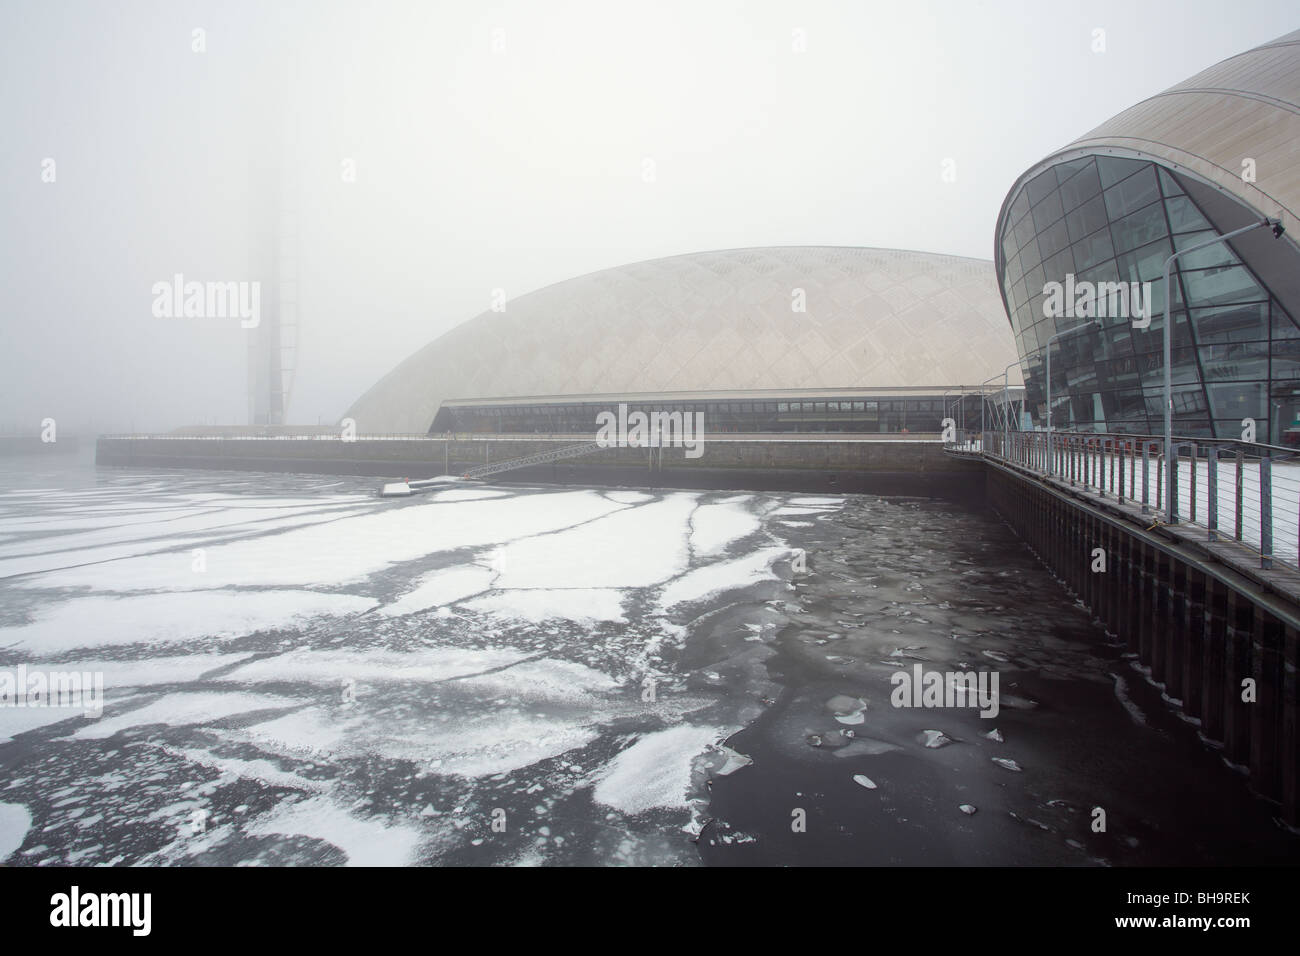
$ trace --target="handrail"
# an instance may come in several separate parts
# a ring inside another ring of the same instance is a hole
[[[1239,440],[1181,436],[1172,441],[1175,468],[1165,469],[1164,436],[1093,432],[1001,432],[959,433],[945,449],[979,456],[1020,467],[1120,504],[1134,505],[1158,523],[1202,528],[1209,543],[1228,538],[1252,548],[1258,555],[1261,569],[1270,569],[1276,561],[1300,569],[1300,450]]]

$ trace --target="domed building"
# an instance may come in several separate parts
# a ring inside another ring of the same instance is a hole
[[[1046,419],[1045,357],[1050,338],[1094,317],[1102,326],[1057,339],[1053,347],[1052,418],[1054,427],[1151,434],[1163,432],[1163,268],[1169,256],[1207,239],[1273,217],[1288,230],[1279,240],[1270,228],[1257,228],[1226,244],[1214,244],[1176,260],[1171,285],[1174,310],[1172,367],[1174,432],[1179,435],[1241,438],[1244,418],[1255,420],[1257,441],[1295,444],[1300,435],[1300,250],[1295,241],[1300,204],[1300,35],[1298,31],[1217,64],[1168,90],[1142,101],[1030,168],[1015,182],[1002,207],[996,228],[995,259],[998,280],[1025,371],[1028,410],[1039,425]],[[1150,283],[1149,325],[1135,324],[1122,308],[1063,315],[1051,305],[1056,283],[1096,290],[1109,283]]]
[[[780,247],[701,252],[635,263],[570,279],[506,302],[502,311],[486,311],[436,339],[395,368],[360,398],[347,413],[361,433],[491,432],[498,433],[592,433],[598,413],[625,402],[632,410],[702,412],[708,433],[819,431],[867,433],[938,432],[944,413],[979,417],[979,398],[959,399],[985,383],[1000,396],[1005,368],[1017,360],[990,261],[896,250],[832,247]],[[1019,368],[1011,368],[1009,384],[1020,386]]]

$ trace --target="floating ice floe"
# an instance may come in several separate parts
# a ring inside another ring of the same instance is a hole
[[[189,552],[153,554],[46,573],[22,582],[27,587],[94,587],[102,590],[131,591],[208,588],[345,584],[360,581],[399,562],[413,560],[435,552],[486,546],[584,525],[575,529],[588,544],[600,535],[591,529],[602,524],[596,520],[625,508],[589,490],[548,494],[543,508],[534,496],[511,496],[503,498],[442,503],[434,499],[399,508],[381,509],[304,528],[206,547],[206,572],[197,575],[191,569]],[[626,541],[642,541],[632,527],[619,529],[623,555],[635,556],[640,550],[626,548]],[[684,515],[673,532],[684,554]],[[62,555],[63,565],[76,561],[76,555]],[[656,548],[648,561],[663,560]]]
[[[387,823],[375,817],[360,819],[326,797],[317,796],[294,803],[283,803],[270,813],[258,819],[246,828],[247,833],[254,836],[265,835],[299,836],[322,840],[338,848],[346,855],[348,866],[402,866],[412,862],[420,840],[420,830],[416,826],[397,823]]]
[[[926,748],[933,749],[941,748],[952,742],[951,738],[947,737],[943,732],[936,730],[923,730],[918,739]]]
[[[602,498],[597,499],[610,511],[599,517],[554,533],[521,538],[517,532],[504,532],[498,540],[516,539],[500,546],[493,557],[502,570],[494,585],[499,589],[541,589],[650,587],[661,583],[685,571],[690,559],[687,544],[690,516],[696,505],[697,495],[674,494],[641,506],[621,506]],[[545,511],[557,496],[549,495],[540,509],[535,498],[528,504],[531,509]]]
[[[761,520],[755,513],[745,506],[743,501],[703,504],[696,508],[690,519],[690,544],[697,556],[706,557],[722,553],[730,543],[752,534],[761,528]]]
[[[689,602],[702,600],[732,590],[741,589],[766,580],[779,580],[778,576],[772,569],[773,564],[791,553],[789,549],[778,547],[769,547],[757,550],[739,558],[713,563],[690,571],[670,583],[664,588],[659,601],[660,607],[669,608]]]
[[[845,747],[854,740],[853,730],[836,730],[827,732],[809,734],[806,739],[810,746],[821,748],[834,749]]]
[[[32,824],[31,814],[24,805],[9,803],[0,803],[0,862],[2,862],[18,850],[25,840]]]
[[[968,804],[963,804],[958,807],[962,812],[968,815],[973,815],[977,812],[977,808],[975,806]]]
[[[46,726],[85,716],[84,709],[55,707],[44,707],[22,708],[3,705],[0,709],[0,744],[7,743],[18,735]]]
[[[834,756],[838,758],[845,758],[876,755],[902,749],[897,745],[883,741],[869,738],[855,738],[845,746],[834,751]]]
[[[861,725],[865,720],[865,711],[868,705],[865,700],[844,695],[836,695],[826,702],[827,707],[839,723],[850,726]]]
[[[409,682],[424,683],[469,677],[486,671],[518,664],[528,656],[525,652],[514,650],[485,650],[451,647],[419,649],[403,652],[377,648],[338,650],[320,650],[298,649],[248,662],[224,675],[223,681],[242,683],[298,682],[337,687],[346,679],[361,683]]]
[[[995,728],[982,736],[990,740],[999,743],[1003,743],[1004,739],[998,730]]]
[[[77,648],[135,643],[161,643],[182,642],[207,637],[229,639],[265,630],[300,627],[315,618],[359,613],[375,606],[375,601],[360,596],[300,590],[274,590],[270,591],[187,591],[147,595],[78,597],[42,608],[29,624],[0,629],[0,647],[11,646],[36,654],[55,654]],[[189,553],[170,557],[185,566],[192,578],[203,577],[189,571]]]
[[[175,693],[115,716],[102,718],[77,730],[73,736],[80,739],[103,739],[129,728],[160,724],[175,727],[207,724],[237,716],[267,710],[282,710],[301,705],[303,701],[285,697],[237,692],[205,692]]]
[[[1014,759],[995,757],[991,758],[994,763],[1010,771],[1020,772],[1022,769]]]
[[[414,587],[392,603],[380,609],[382,615],[392,617],[407,615],[431,608],[452,604],[490,589],[495,575],[491,569],[475,565],[460,565],[436,570],[425,575],[416,581]]]
[[[877,789],[876,783],[864,775],[860,774],[855,774],[852,779],[861,786],[867,789]]]
[[[751,757],[741,754],[729,747],[720,744],[715,747],[723,756],[725,760],[722,765],[712,772],[718,776],[727,776],[744,767],[752,765],[753,761]]]
[[[593,793],[596,802],[631,815],[655,809],[685,809],[688,804],[693,760],[726,734],[715,728],[683,725],[643,736],[607,764],[601,771]]]

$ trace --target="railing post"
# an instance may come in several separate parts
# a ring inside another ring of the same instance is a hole
[[[1261,528],[1260,537],[1261,569],[1270,569],[1272,565],[1272,520],[1271,457],[1260,457],[1260,512]]]
[[[1105,497],[1107,483],[1107,469],[1108,465],[1107,452],[1108,439],[1099,439],[1099,463],[1098,486],[1098,497]]]
[[[1128,497],[1131,501],[1136,499],[1136,490],[1135,486],[1136,480],[1136,449],[1131,441],[1126,440],[1124,444],[1124,449],[1127,454],[1128,478],[1127,483]],[[1124,488],[1124,483],[1121,479],[1121,496],[1123,496]],[[1121,467],[1123,470],[1123,461]]]
[[[1150,443],[1143,439],[1142,446],[1142,482],[1141,511],[1144,515],[1149,512],[1149,489]]]
[[[1189,445],[1190,454],[1189,467],[1190,465],[1189,486],[1189,520],[1194,523],[1197,517],[1197,446],[1194,442]]]
[[[1164,457],[1163,450],[1157,452],[1156,459],[1157,471],[1156,475],[1157,481],[1155,505],[1156,510],[1160,511],[1165,509],[1164,499],[1165,495],[1165,490],[1163,487],[1164,478],[1167,471],[1164,464]]]
[[[1243,505],[1244,483],[1243,477],[1244,449],[1238,448],[1236,456],[1235,469],[1235,510],[1234,514],[1235,526],[1235,540],[1243,541]]]
[[[1217,448],[1211,446],[1207,451],[1207,540],[1212,542],[1218,540],[1217,456]]]
[[[1122,489],[1117,486],[1117,479],[1122,479],[1122,454],[1118,439],[1111,439],[1110,446],[1111,453],[1109,474],[1111,494],[1118,496]]]
[[[1178,523],[1178,495],[1177,486],[1178,476],[1177,472],[1180,455],[1180,447],[1177,442],[1173,442],[1170,449],[1171,461],[1166,463],[1169,474],[1168,486],[1166,490],[1166,513],[1167,523],[1172,525]]]
[[[1129,475],[1128,488],[1129,492],[1128,496],[1131,502],[1136,500],[1137,452],[1136,446],[1134,442],[1128,441],[1127,446],[1129,461]]]
[[[1125,493],[1125,459],[1126,443],[1119,440],[1118,445],[1119,450],[1117,455],[1118,471],[1117,502],[1122,505],[1124,501]]]

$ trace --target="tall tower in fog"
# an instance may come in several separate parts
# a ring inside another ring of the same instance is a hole
[[[298,120],[295,99],[297,81],[296,56],[285,54],[276,70],[274,88],[266,91],[271,100],[260,134],[250,145],[251,196],[249,262],[252,278],[261,282],[261,321],[248,335],[248,421],[254,425],[284,425],[289,410],[296,367],[299,325],[299,253],[300,169]]]

